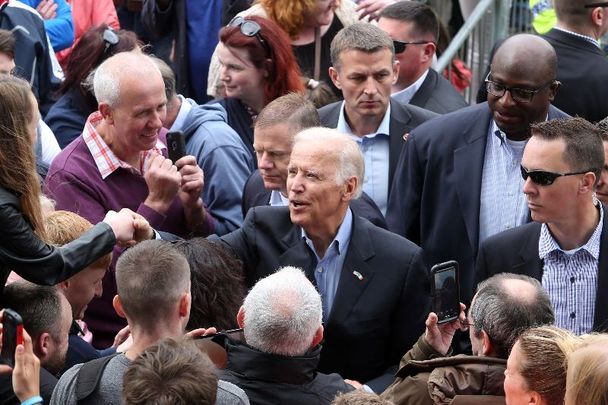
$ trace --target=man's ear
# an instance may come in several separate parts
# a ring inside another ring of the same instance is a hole
[[[237,324],[238,324],[240,328],[244,328],[245,311],[243,306],[241,306],[237,314],[236,320],[237,318]]]
[[[43,363],[43,359],[47,358],[52,350],[52,339],[50,334],[46,332],[42,332],[38,337],[33,343],[33,347],[34,353],[40,357],[41,363]]]
[[[337,88],[341,90],[342,89],[341,85],[339,72],[338,69],[332,66],[332,67],[329,68],[329,75],[332,81]]]
[[[587,172],[582,178],[579,188],[579,193],[582,194],[586,194],[591,193],[594,191],[594,187],[596,182],[596,178],[595,173],[591,172]]]
[[[425,63],[432,59],[435,54],[436,50],[436,44],[433,42],[427,42],[423,47],[423,53],[421,58],[423,63]]]
[[[58,288],[64,291],[68,289],[70,285],[70,283],[69,279],[67,279],[57,284]]]
[[[112,124],[114,123],[112,106],[111,108],[110,105],[105,102],[101,102],[98,106],[98,109],[104,119],[108,124]]]
[[[492,342],[489,337],[487,333],[483,330],[481,331],[482,345],[482,352],[483,356],[489,357],[493,355],[494,348]]]
[[[400,63],[398,60],[394,60],[392,70],[393,68],[393,78],[392,83],[393,85],[397,82],[399,74],[400,68]]]
[[[530,391],[525,394],[529,396],[528,401],[528,405],[539,405],[544,404],[543,398],[542,397],[538,392],[534,391]]]
[[[181,297],[179,303],[179,315],[180,317],[184,317],[189,316],[190,312],[191,298],[191,296],[189,292],[184,292]]]
[[[112,303],[115,310],[119,317],[127,319],[126,318],[126,316],[124,312],[120,298],[118,295],[115,295],[115,296]]]
[[[556,80],[550,85],[549,90],[549,100],[552,101],[553,101],[561,85],[561,82],[557,80]]]
[[[314,336],[311,344],[311,348],[312,348],[318,345],[323,339],[324,333],[324,329],[322,325],[320,325],[316,332]]]
[[[349,178],[345,184],[344,185],[344,192],[342,196],[342,200],[348,201],[352,200],[356,189],[357,189],[358,181],[357,177],[353,176],[353,177]]]

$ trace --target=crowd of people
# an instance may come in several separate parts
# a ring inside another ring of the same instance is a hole
[[[446,43],[445,27],[431,6],[419,1],[352,0],[221,0],[202,5],[189,0],[0,0],[0,335],[0,404],[405,404],[608,405],[608,237],[603,231],[608,193],[608,64],[600,40],[608,31],[608,3],[591,0],[552,0],[555,19],[541,34],[519,33],[496,43],[477,102],[469,105],[448,73],[433,70],[440,43]],[[433,265],[456,260],[454,318],[443,319]],[[466,15],[476,2],[460,1]]]

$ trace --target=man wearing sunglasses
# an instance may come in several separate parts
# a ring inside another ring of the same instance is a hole
[[[557,62],[554,50],[547,42],[538,36],[524,34],[508,38],[495,53],[486,85],[489,92],[488,102],[465,108],[426,123],[412,131],[403,149],[392,186],[387,215],[389,229],[408,238],[423,247],[427,266],[449,260],[458,260],[461,269],[460,286],[463,302],[469,305],[474,285],[474,264],[480,242],[492,235],[530,221],[525,198],[521,192],[522,181],[519,166],[524,145],[530,134],[530,124],[566,115],[550,105],[559,86],[555,79]]]
[[[432,8],[425,4],[413,1],[400,1],[389,6],[382,10],[379,16],[378,26],[390,36],[393,41],[396,59],[400,64],[399,74],[395,83],[392,87],[392,98],[404,104],[412,104],[440,114],[444,114],[467,106],[466,101],[447,80],[431,68],[435,53],[438,34],[439,30],[437,17]]]
[[[549,294],[556,314],[556,325],[578,334],[608,330],[608,295],[604,294],[608,287],[608,238],[606,230],[608,218],[603,205],[595,199],[594,191],[604,164],[604,156],[600,130],[594,125],[579,117],[538,123],[532,126],[532,136],[525,149],[520,169],[524,182],[523,188],[533,222],[494,236],[482,244],[477,262],[477,274],[479,281],[501,272],[525,274],[538,279]]]
[[[554,105],[573,116],[580,116],[592,122],[596,122],[608,116],[608,93],[605,88],[608,81],[608,62],[599,42],[600,38],[604,36],[608,30],[608,1],[592,0],[553,0],[554,7],[557,15],[557,25],[543,36],[554,48],[558,57],[558,72],[557,77],[563,84],[562,88],[555,98]]]

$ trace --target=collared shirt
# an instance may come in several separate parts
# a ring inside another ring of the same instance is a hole
[[[171,132],[179,130],[184,127],[185,121],[188,115],[192,108],[191,103],[185,102],[185,98],[181,95],[177,95],[181,103],[179,111],[173,124],[169,130]]]
[[[349,207],[346,212],[343,220],[334,238],[328,247],[323,258],[319,258],[313,243],[302,228],[302,235],[306,243],[315,255],[317,263],[314,273],[318,291],[322,298],[323,316],[323,321],[327,322],[333,303],[350,241],[352,231],[353,215]]]
[[[119,168],[123,168],[138,174],[143,174],[148,160],[152,151],[162,154],[166,147],[159,139],[155,145],[151,150],[141,151],[140,167],[136,168],[118,158],[106,143],[96,129],[103,119],[102,115],[98,112],[94,112],[88,118],[83,131],[83,139],[93,158],[103,180]]]
[[[596,39],[586,35],[574,32],[555,26],[554,29],[561,31],[580,38],[585,40],[595,45],[596,47],[601,48],[601,47],[600,43]]]
[[[392,94],[391,97],[395,100],[403,104],[409,104],[412,98],[422,85],[428,74],[428,68],[416,81],[406,88]]]
[[[289,201],[287,197],[283,196],[280,191],[276,190],[271,190],[271,192],[269,204],[271,206],[287,206],[289,205]]]
[[[488,135],[483,167],[480,200],[479,236],[478,245],[489,237],[502,231],[527,223],[529,214],[526,198],[523,192],[523,180],[521,176],[520,166],[526,141],[512,141],[507,139],[505,134],[499,129],[493,121]]]
[[[548,294],[552,303],[556,318],[556,325],[562,328],[567,329],[578,335],[590,332],[593,328],[597,290],[599,257],[601,236],[603,225],[603,207],[599,204],[600,215],[599,222],[587,243],[576,249],[566,251],[562,249],[552,235],[547,225],[542,223],[539,241],[539,257],[544,261],[542,283]]]
[[[362,137],[355,135],[346,120],[343,102],[336,128],[339,131],[348,134],[352,139],[358,143],[364,156],[365,166],[365,176],[363,182],[362,188],[375,202],[383,214],[386,214],[387,203],[389,187],[389,155],[390,141],[389,137],[390,129],[390,115],[391,109],[389,104],[383,119],[375,133],[367,134]]]

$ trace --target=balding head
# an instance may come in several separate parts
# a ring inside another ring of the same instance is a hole
[[[495,52],[491,65],[492,69],[499,66],[510,71],[514,74],[526,76],[542,72],[543,80],[554,79],[557,74],[557,57],[554,48],[545,40],[537,35],[527,34],[519,34],[506,39]]]

